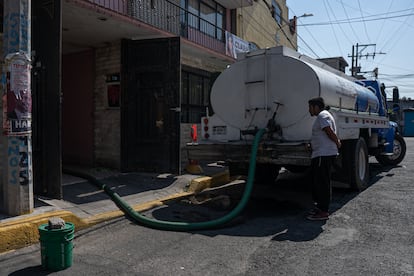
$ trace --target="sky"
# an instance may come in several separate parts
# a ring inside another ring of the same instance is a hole
[[[386,85],[387,98],[392,98],[392,91],[394,86],[398,86],[400,93],[400,97],[404,97],[414,99],[414,0],[286,0],[289,11],[289,18],[306,14],[314,14],[311,16],[298,18],[297,26],[298,40],[298,51],[313,58],[321,58],[343,56],[350,66],[346,68],[346,74],[350,75],[352,49],[353,45],[359,44],[359,51],[361,58],[357,60],[362,72],[368,72],[363,75],[370,80],[374,78],[373,70],[378,67],[378,79]],[[360,45],[370,45],[365,47]]]

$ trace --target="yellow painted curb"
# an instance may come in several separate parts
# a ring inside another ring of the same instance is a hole
[[[54,217],[59,217],[66,221],[74,223],[77,230],[87,227],[87,225],[84,221],[80,219],[71,212],[67,211],[53,211],[47,213],[9,222],[3,223],[0,224],[0,253],[11,250],[20,248],[35,243],[39,242],[39,236],[38,227],[42,224],[47,223],[49,218]]]
[[[123,216],[125,214],[120,210],[111,211],[99,214],[86,219],[83,219],[68,211],[61,210],[59,211],[53,211],[38,215],[24,218],[2,223],[0,223],[0,253],[24,247],[39,242],[39,234],[38,229],[41,224],[48,223],[48,220],[53,217],[60,217],[65,221],[74,223],[75,227],[75,231],[81,230],[92,226],[96,224]],[[140,212],[151,209],[155,207],[164,205],[166,202],[188,196],[192,195],[192,192],[184,192],[170,195],[164,198],[132,206],[133,210]]]
[[[194,194],[191,192],[182,192],[184,193],[179,193],[173,194],[164,198],[143,203],[134,205],[132,207],[135,211],[140,212],[152,209],[153,208],[164,205],[167,202],[172,200],[176,200],[180,198],[192,195]],[[120,210],[114,210],[116,211],[112,211],[99,214],[91,217],[85,220],[88,226],[92,226],[93,225],[101,222],[106,221],[120,217],[124,215],[124,212]]]
[[[230,177],[229,172],[230,171],[226,170],[225,171],[215,174],[210,177],[211,176],[205,176],[196,178],[191,181],[189,186],[187,191],[197,193],[207,188],[216,187],[230,182]]]

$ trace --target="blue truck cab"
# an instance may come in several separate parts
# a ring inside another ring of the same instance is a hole
[[[373,133],[377,133],[378,137],[378,142],[379,146],[375,156],[378,162],[385,165],[396,165],[401,162],[405,155],[406,149],[406,145],[404,140],[402,136],[399,131],[398,124],[397,122],[389,121],[389,128],[375,128],[371,130]],[[378,80],[359,80],[355,82],[367,88],[373,92],[377,98],[379,103],[378,110],[378,114],[381,116],[388,116],[387,109],[388,111],[387,105],[386,96],[383,85],[382,87]]]

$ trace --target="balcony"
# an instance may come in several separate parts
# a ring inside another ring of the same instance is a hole
[[[97,9],[104,9],[132,19],[132,18],[163,31],[171,35],[183,37],[189,41],[214,51],[220,54],[225,54],[225,49],[224,30],[207,21],[195,14],[189,12],[173,2],[166,0],[84,0],[83,2],[89,2]],[[135,39],[143,39],[144,37],[137,33],[136,37],[129,37]],[[77,0],[79,2],[83,1]]]
[[[150,2],[152,6],[154,2],[155,1],[137,0],[88,0],[94,3],[119,12],[120,13],[125,13],[126,11],[126,7],[132,5],[145,5],[144,2]],[[217,3],[228,9],[234,9],[253,5],[253,0],[216,0]],[[178,0],[177,3],[179,3]]]
[[[253,5],[253,1],[251,0],[217,0],[215,1],[224,7],[230,9],[234,9]]]

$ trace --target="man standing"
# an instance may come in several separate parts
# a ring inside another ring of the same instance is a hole
[[[311,162],[312,174],[312,194],[315,206],[309,213],[308,220],[327,220],[329,217],[329,206],[331,199],[331,182],[330,180],[331,168],[335,159],[338,154],[338,150],[341,146],[341,143],[336,134],[336,125],[333,117],[325,108],[325,104],[323,98],[319,97],[308,100],[309,108],[309,112],[311,116],[316,116],[316,119],[313,125],[312,130],[311,146],[312,148]]]

